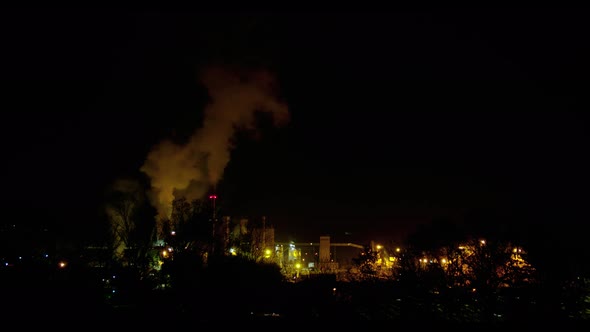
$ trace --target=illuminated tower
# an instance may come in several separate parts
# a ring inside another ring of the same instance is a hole
[[[212,207],[213,211],[212,212],[211,226],[212,234],[211,232],[212,238],[212,245],[210,249],[211,253],[212,254],[217,251],[216,247],[218,247],[222,245],[218,242],[221,240],[217,238],[217,233],[218,233],[216,228],[218,227],[216,215],[216,203],[217,195],[213,194],[212,193],[209,197],[209,198],[212,202]]]
[[[322,263],[329,263],[330,261],[330,236],[320,236],[319,258],[319,262]]]
[[[209,198],[210,199],[212,200],[212,207],[213,209],[212,216],[214,222],[216,219],[216,203],[217,195],[213,194],[214,195],[210,195]]]
[[[320,236],[319,259],[318,265],[318,269],[322,272],[333,273],[338,270],[338,262],[332,262],[331,253],[331,249],[330,236]]]

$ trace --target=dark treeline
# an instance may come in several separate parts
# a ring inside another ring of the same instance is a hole
[[[442,218],[419,227],[402,242],[366,246],[350,267],[333,273],[298,274],[295,279],[285,266],[267,258],[255,245],[255,231],[242,233],[242,224],[233,224],[227,229],[237,230],[239,236],[228,235],[227,244],[216,238],[209,205],[199,201],[176,200],[171,218],[164,223],[165,238],[156,241],[155,223],[139,222],[154,215],[153,210],[137,190],[107,196],[111,201],[105,205],[103,230],[94,229],[93,236],[78,237],[76,241],[67,241],[42,226],[24,229],[10,224],[3,225],[0,280],[4,313],[9,317],[29,317],[83,319],[116,319],[138,322],[146,317],[166,317],[192,321],[271,320],[358,321],[390,320],[400,322],[500,326],[504,324],[552,322],[585,323],[590,316],[590,282],[584,252],[562,252],[556,243],[527,237],[519,230],[482,220],[486,215],[475,216],[461,223]]]

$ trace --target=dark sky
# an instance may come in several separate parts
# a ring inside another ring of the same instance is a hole
[[[262,125],[258,141],[248,137],[239,139],[220,187],[225,211],[234,215],[266,216],[276,225],[279,238],[313,241],[321,234],[331,234],[335,240],[359,241],[405,234],[418,224],[441,218],[532,230],[560,230],[542,233],[559,237],[579,234],[588,218],[588,124],[589,24],[584,10],[489,10],[374,13],[306,14],[141,13],[44,9],[3,11],[1,21],[3,105],[2,110],[2,186],[4,219],[23,223],[53,216],[62,225],[84,225],[96,222],[105,187],[120,176],[136,177],[149,149],[164,137],[186,137],[199,127],[207,93],[197,82],[197,69],[212,62],[267,67],[278,73],[282,98],[288,103],[292,119],[284,129]]]

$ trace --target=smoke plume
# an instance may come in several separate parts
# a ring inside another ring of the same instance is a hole
[[[275,125],[280,126],[290,119],[286,105],[277,100],[274,96],[276,85],[274,77],[268,71],[254,70],[235,70],[219,67],[208,67],[200,72],[200,81],[207,88],[210,100],[204,111],[203,123],[192,135],[186,144],[177,144],[169,140],[165,140],[154,146],[148,154],[141,171],[148,175],[151,181],[151,199],[158,212],[159,219],[170,217],[171,205],[174,199],[182,196],[190,200],[202,197],[208,190],[222,179],[224,170],[230,159],[231,152],[234,147],[234,139],[236,131],[244,129],[256,130],[256,112],[270,112]]]

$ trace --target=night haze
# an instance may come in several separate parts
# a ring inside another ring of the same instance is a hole
[[[585,11],[486,10],[373,13],[255,14],[122,12],[74,10],[7,10],[2,13],[3,66],[2,77],[4,98],[2,132],[4,159],[1,167],[4,219],[19,225],[46,224],[70,237],[91,236],[101,223],[105,191],[120,178],[150,180],[141,170],[152,150],[165,140],[184,147],[203,126],[211,95],[198,73],[212,67],[272,73],[272,98],[289,118],[278,126],[269,112],[253,114],[247,131],[228,123],[231,132],[217,143],[229,146],[227,160],[221,161],[215,183],[201,194],[215,192],[224,215],[265,217],[275,226],[277,240],[317,241],[320,235],[329,235],[337,242],[365,243],[371,240],[400,239],[435,220],[448,220],[490,233],[518,234],[540,243],[550,241],[586,252],[584,227],[588,219],[588,100],[588,23]]]

